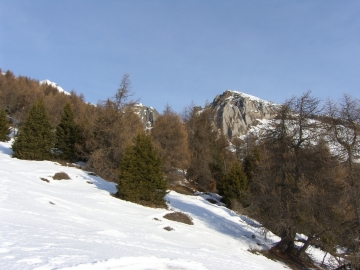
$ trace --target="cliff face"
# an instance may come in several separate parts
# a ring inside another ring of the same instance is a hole
[[[217,96],[210,105],[214,111],[214,123],[219,130],[229,137],[229,139],[246,134],[246,133],[251,125],[255,124],[256,119],[269,119],[275,116],[275,110],[278,106],[277,104],[262,100],[253,96],[245,94],[240,92],[227,90],[222,94]]]
[[[158,118],[159,114],[156,109],[152,108],[153,107],[148,107],[140,103],[139,103],[135,105],[134,109],[136,114],[138,114],[141,120],[146,128],[151,128],[156,120]]]

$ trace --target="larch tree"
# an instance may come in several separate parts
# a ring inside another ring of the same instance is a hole
[[[52,155],[51,151],[54,146],[54,134],[45,107],[44,103],[42,98],[34,103],[30,109],[26,119],[24,123],[20,128],[19,135],[15,140],[12,146],[13,152],[13,157],[21,159],[34,160],[44,160],[51,159]]]
[[[155,148],[152,142],[151,137],[143,132],[141,132],[134,138],[133,143],[127,147],[121,162],[120,165],[119,181],[117,187],[118,191],[117,196],[122,199],[147,206],[158,206],[162,207],[165,206],[165,196],[167,193],[167,182],[164,176],[163,172],[161,156]]]
[[[360,101],[346,94],[337,102],[328,101],[326,105],[326,113],[330,128],[329,129],[335,145],[337,145],[337,150],[339,154],[339,158],[343,163],[346,171],[345,182],[346,191],[344,193],[351,207],[347,209],[348,215],[353,218],[346,224],[349,228],[348,236],[351,236],[349,242],[350,244],[352,238],[352,245],[358,249],[359,249],[359,244],[360,234],[360,179],[357,161],[360,157]]]
[[[261,140],[261,158],[257,161],[256,168],[256,172],[246,169],[251,179],[251,188],[253,204],[258,206],[259,213],[258,217],[262,219],[263,224],[280,235],[281,241],[276,246],[282,251],[289,251],[293,250],[296,233],[299,228],[299,221],[302,217],[301,208],[301,200],[296,200],[301,194],[300,184],[306,175],[306,181],[313,181],[315,171],[309,169],[312,162],[317,162],[311,159],[311,162],[307,153],[318,143],[319,133],[318,135],[319,124],[311,118],[321,111],[318,108],[319,100],[311,96],[311,92],[309,91],[300,96],[292,98],[278,109],[277,116],[272,122],[272,126]]]
[[[188,167],[190,155],[189,156],[188,138],[186,129],[184,124],[181,120],[180,116],[172,110],[170,106],[167,106],[164,111],[162,115],[159,116],[155,122],[153,127],[151,130],[151,135],[153,139],[155,145],[159,151],[160,155],[162,156],[164,169],[165,174],[170,177],[179,169],[184,170]]]
[[[125,151],[126,145],[131,142],[138,132],[142,131],[144,128],[140,118],[135,113],[133,109],[134,102],[128,100],[131,95],[129,87],[130,87],[129,75],[125,74],[117,92],[114,97],[105,101],[99,103],[95,109],[93,118],[85,118],[80,122],[81,130],[81,135],[83,143],[81,143],[80,147],[84,157],[87,161],[87,166],[93,170],[101,177],[109,181],[118,182],[119,165]]]
[[[218,135],[212,124],[211,115],[211,110],[209,107],[202,109],[198,107],[192,106],[184,112],[184,120],[187,128],[190,154],[190,164],[187,173],[187,178],[193,181],[199,185],[199,187],[205,190],[209,190],[215,181],[212,174],[211,165],[217,153],[214,153],[215,145]]]

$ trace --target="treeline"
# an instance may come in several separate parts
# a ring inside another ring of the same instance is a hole
[[[249,212],[260,221],[266,227],[281,237],[281,241],[276,245],[282,252],[295,252],[299,260],[309,245],[315,245],[332,254],[337,254],[336,246],[344,247],[342,258],[352,262],[354,266],[359,264],[360,222],[359,196],[360,192],[360,167],[358,161],[360,157],[360,145],[359,141],[360,123],[360,102],[347,94],[337,102],[327,101],[324,106],[320,106],[320,100],[312,96],[310,91],[299,97],[294,97],[278,108],[277,117],[270,122],[270,126],[261,136],[254,138],[256,142],[249,149],[244,159],[244,165],[246,169],[249,182],[249,191],[244,198],[243,202],[247,203]],[[301,248],[295,249],[296,233],[306,234],[307,239],[299,239],[304,243]]]
[[[94,107],[85,103],[83,94],[79,95],[74,91],[71,92],[71,95],[67,95],[58,91],[55,87],[45,84],[40,85],[38,80],[33,79],[23,76],[16,77],[11,71],[6,71],[4,75],[0,75],[0,107],[6,111],[7,115],[12,117],[13,125],[19,126],[23,123],[31,106],[36,100],[43,99],[46,109],[48,113],[50,122],[53,127],[59,124],[63,109],[66,103],[70,103],[74,111],[77,122],[89,112],[86,111],[91,111]]]
[[[359,255],[360,231],[360,206],[359,195],[360,167],[357,161],[360,157],[359,129],[360,117],[360,101],[346,94],[338,102],[328,101],[322,107],[320,100],[307,92],[299,97],[293,97],[278,108],[276,117],[270,121],[268,128],[260,134],[250,134],[242,139],[235,138],[231,140],[214,128],[212,106],[199,107],[192,105],[186,108],[180,115],[167,106],[149,131],[145,132],[145,128],[133,109],[134,103],[131,99],[129,75],[124,75],[116,94],[96,106],[85,103],[82,97],[73,92],[69,96],[59,93],[49,86],[39,86],[38,82],[25,77],[16,77],[9,71],[0,76],[0,106],[6,114],[19,121],[20,133],[13,146],[14,156],[27,159],[57,159],[71,162],[80,160],[86,162],[86,167],[105,179],[117,183],[119,198],[150,206],[165,205],[164,198],[167,188],[185,177],[197,190],[217,192],[222,195],[225,203],[234,211],[243,211],[260,221],[265,227],[282,237],[276,247],[282,251],[294,253],[300,259],[309,245],[316,245],[335,255],[337,245],[345,248],[342,257],[356,265]],[[38,156],[21,156],[29,151],[33,154],[40,146],[30,145],[28,150],[20,144],[31,141],[41,143],[47,148]],[[303,248],[295,249],[296,232],[307,236],[307,240],[303,239]],[[26,126],[37,121],[42,121],[33,129]],[[9,127],[4,125],[0,130],[9,131]],[[22,138],[26,134],[34,139]],[[31,134],[35,130],[42,133]]]

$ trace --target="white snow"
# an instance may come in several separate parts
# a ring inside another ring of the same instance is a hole
[[[40,85],[45,84],[50,85],[58,90],[58,91],[67,95],[71,95],[70,93],[66,91],[62,88],[56,83],[52,82],[49,80],[43,80],[39,82]]]
[[[234,90],[227,90],[225,91],[229,91],[233,93],[234,94],[240,95],[244,97],[250,99],[248,100],[256,101],[260,103],[272,105],[276,105],[275,103],[261,99],[252,95],[251,95],[241,92]],[[230,97],[229,98],[229,99],[234,97],[232,96]]]
[[[114,198],[109,194],[116,192],[116,185],[74,167],[65,167],[50,161],[29,161],[12,158],[11,142],[0,142],[0,269],[35,269],[39,270],[52,269],[185,269],[193,270],[212,269],[283,269],[287,267],[283,264],[249,252],[248,248],[267,249],[279,238],[270,233],[264,238],[260,224],[244,216],[240,216],[225,207],[212,204],[206,200],[206,193],[202,196],[185,196],[172,191],[166,197],[170,205],[170,210],[149,208]],[[185,212],[193,218],[194,226],[163,219],[163,215],[175,210]],[[51,176],[62,171],[70,176],[71,180],[53,180]],[[163,230],[167,226],[173,227],[172,231]]]

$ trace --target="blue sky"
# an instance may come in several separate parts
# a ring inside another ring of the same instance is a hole
[[[48,79],[57,83],[66,90],[84,94],[87,101],[94,103],[114,95],[125,73],[130,73],[134,98],[146,105],[155,107],[160,113],[168,103],[174,110],[179,112],[192,103],[203,105],[228,89],[244,92],[279,104],[294,95],[299,95],[310,89],[314,95],[322,99],[338,99],[344,92],[360,99],[360,1],[296,0],[243,0],[99,0],[0,0],[0,67],[3,71],[10,70],[17,74],[40,80]]]

